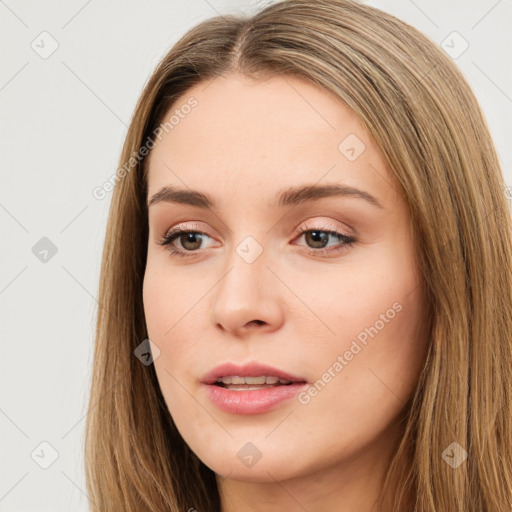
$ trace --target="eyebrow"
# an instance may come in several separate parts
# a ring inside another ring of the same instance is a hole
[[[341,184],[330,184],[328,185],[306,185],[295,187],[280,191],[277,195],[277,199],[270,207],[280,208],[294,206],[306,202],[335,196],[360,198],[377,207],[384,210],[382,203],[369,193],[356,188]],[[175,203],[188,205],[206,209],[213,209],[215,206],[215,202],[208,194],[193,190],[181,189],[169,185],[162,188],[153,195],[148,203],[148,208],[153,205],[163,202]]]

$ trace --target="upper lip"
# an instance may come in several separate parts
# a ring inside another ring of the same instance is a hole
[[[277,368],[264,364],[256,362],[252,362],[244,365],[238,365],[234,363],[227,362],[217,366],[203,376],[200,382],[207,384],[212,384],[222,377],[235,376],[246,377],[273,376],[293,382],[306,382],[305,378],[294,375]]]

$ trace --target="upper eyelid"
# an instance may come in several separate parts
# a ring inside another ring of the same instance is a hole
[[[317,217],[310,217],[297,225],[296,230],[312,229],[335,232],[341,232],[347,236],[354,236],[354,230],[350,228],[345,224],[341,227],[336,226],[336,223],[341,224],[341,221],[326,221],[325,219],[313,220]],[[199,232],[211,237],[208,233],[208,230],[201,227],[205,225],[205,223],[201,221],[184,221],[165,231],[165,237],[172,232],[184,231],[189,232]],[[213,228],[216,233],[218,231],[214,228]]]
[[[209,236],[205,229],[201,228],[201,223],[197,221],[192,221],[189,223],[179,223],[165,231],[165,236],[169,235],[170,233],[182,231],[191,232],[199,232],[205,234]]]

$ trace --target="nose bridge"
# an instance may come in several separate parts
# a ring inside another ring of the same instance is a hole
[[[244,238],[241,242],[234,246],[231,256],[228,261],[229,269],[228,273],[219,285],[217,295],[217,303],[219,302],[221,293],[228,299],[230,297],[237,302],[240,306],[251,303],[260,299],[261,285],[266,279],[265,273],[270,273],[267,267],[267,259],[263,247],[253,236],[249,235]]]
[[[249,198],[244,206],[238,202],[238,207],[237,211],[240,213],[235,220],[231,233],[232,239],[231,253],[226,264],[230,268],[235,267],[244,279],[254,279],[254,274],[262,274],[270,272],[266,267],[270,250],[272,232],[268,232],[267,221],[264,216],[256,217],[254,211],[253,204]],[[231,272],[235,272],[234,268]]]
[[[246,235],[238,244],[234,245],[232,253],[227,262],[227,271],[215,289],[212,308],[213,322],[221,325],[228,330],[235,330],[241,328],[249,322],[257,321],[272,324],[280,320],[280,306],[276,296],[279,292],[277,283],[270,283],[269,279],[275,281],[273,274],[267,267],[269,250],[264,248],[252,235]]]

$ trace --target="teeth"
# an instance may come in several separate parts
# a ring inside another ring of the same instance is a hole
[[[232,384],[245,385],[265,385],[263,384],[271,385],[279,383],[284,385],[290,383],[290,381],[273,376],[242,377],[240,376],[228,376],[217,379],[217,382],[222,383],[228,385]]]

